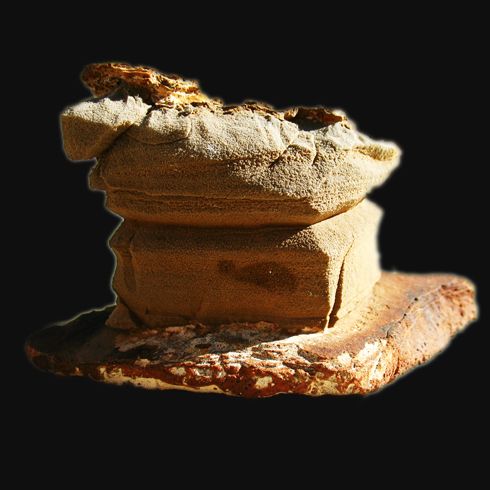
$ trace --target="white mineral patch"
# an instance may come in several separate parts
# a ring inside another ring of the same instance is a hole
[[[342,367],[346,367],[350,365],[352,361],[352,358],[348,352],[344,352],[338,356],[337,359],[339,363]]]
[[[365,362],[379,351],[379,346],[378,342],[373,342],[375,343],[366,343],[364,347],[356,356],[356,360],[362,363],[364,363]]]
[[[179,376],[183,376],[187,373],[186,372],[185,368],[181,367],[172,367],[171,369],[170,367],[170,372],[175,375]]]
[[[255,387],[258,389],[263,389],[268,387],[272,382],[272,378],[273,377],[267,376],[259,378],[256,380]]]
[[[135,386],[147,389],[156,389],[163,390],[176,389],[194,392],[219,393],[225,394],[225,392],[215,385],[210,385],[198,387],[192,387],[181,385],[176,386],[154,378],[134,377],[130,377],[123,374],[121,369],[108,372],[105,367],[100,367],[99,372],[103,375],[104,381],[114,384],[119,385],[127,383],[131,384]]]

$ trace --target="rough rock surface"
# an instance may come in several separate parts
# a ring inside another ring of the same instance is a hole
[[[191,227],[159,226],[142,222],[124,221],[111,240],[110,245],[117,255],[117,266],[112,285],[118,296],[118,303],[107,324],[116,327],[179,325],[196,322],[215,323],[268,321],[288,325],[300,324],[320,328],[334,325],[335,316],[340,317],[363,302],[369,295],[380,274],[377,245],[377,233],[381,215],[381,209],[367,200],[342,214],[306,227],[216,228],[207,229]]]
[[[65,109],[61,117],[65,153],[72,159],[98,158],[89,178],[92,187],[106,191],[108,208],[125,218],[110,241],[118,259],[113,285],[119,299],[107,325],[119,328],[152,327],[200,322],[215,323],[268,321],[293,326],[300,324],[321,330],[365,301],[380,275],[376,238],[382,211],[365,199],[367,193],[386,179],[398,163],[400,150],[392,143],[374,141],[359,133],[343,113],[319,107],[296,107],[281,111],[257,102],[228,106],[203,94],[196,83],[150,69],[114,63],[88,65],[81,77],[95,97]]]
[[[344,211],[360,202],[371,189],[383,183],[398,163],[400,151],[393,143],[375,141],[358,132],[344,114],[323,108],[294,108],[282,111],[255,102],[230,107],[203,94],[195,83],[173,78],[149,69],[118,64],[89,65],[82,77],[97,98],[69,107],[61,116],[64,145],[68,157],[75,160],[97,158],[98,162],[90,177],[91,187],[108,191],[108,207],[125,218],[169,224],[201,226],[240,226],[312,224]]]
[[[113,307],[84,314],[67,324],[49,327],[31,336],[26,346],[27,355],[37,367],[62,375],[85,376],[108,383],[125,384],[154,389],[176,389],[252,397],[265,397],[283,393],[294,393],[311,395],[340,394],[365,394],[376,391],[413,368],[428,361],[447,346],[451,338],[477,317],[473,285],[466,279],[449,275],[412,275],[384,272],[368,305],[340,319],[334,328],[318,333],[293,335],[274,323],[235,324],[216,326],[197,324],[159,329],[154,328],[120,331],[105,326],[105,320]]]

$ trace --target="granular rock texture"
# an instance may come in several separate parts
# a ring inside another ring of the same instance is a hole
[[[376,240],[381,211],[364,199],[368,191],[383,182],[398,164],[400,150],[392,143],[376,142],[358,132],[344,114],[326,109],[298,107],[282,111],[255,102],[230,107],[201,93],[197,84],[140,67],[117,64],[90,65],[81,76],[96,97],[67,108],[61,116],[65,151],[72,160],[98,158],[89,178],[92,187],[107,192],[107,206],[125,219],[110,242],[118,257],[113,286],[118,295],[117,306],[107,323],[115,328],[184,324],[190,322],[279,322],[284,326],[302,325],[321,329],[366,300],[380,274]]]
[[[185,324],[191,322],[253,322],[262,321],[277,322],[283,325],[300,325],[320,328],[325,326],[332,315],[341,316],[369,297],[373,287],[380,275],[376,236],[381,213],[380,209],[367,200],[357,206],[333,218],[305,227],[220,228],[164,227],[143,222],[125,221],[109,243],[116,253],[117,265],[113,285],[118,294],[118,305],[109,319],[109,325],[122,328],[145,325],[152,326]]]
[[[295,108],[285,111],[277,111],[262,104],[227,106],[202,94],[184,92],[179,85],[191,82],[173,78],[174,88],[163,85],[166,97],[158,99],[161,85],[151,79],[166,76],[149,70],[148,79],[142,76],[142,68],[96,65],[85,72],[84,79],[95,94],[108,96],[83,102],[66,109],[61,116],[64,146],[67,156],[74,160],[97,158],[98,162],[90,177],[91,187],[108,192],[108,207],[125,218],[169,224],[213,227],[220,226],[301,225],[314,223],[346,210],[362,200],[372,188],[383,183],[399,162],[399,149],[392,143],[374,141],[358,132],[344,114],[321,108]],[[154,87],[155,95],[147,95],[149,87]]]
[[[36,366],[62,375],[85,376],[108,383],[125,384],[154,389],[177,389],[252,397],[265,397],[283,393],[322,395],[366,394],[377,390],[417,366],[430,360],[447,346],[451,339],[476,317],[473,285],[461,277],[446,275],[412,275],[384,272],[369,303],[339,320],[334,327],[318,333],[293,335],[276,324],[267,322],[219,325],[192,324],[166,328],[147,328],[123,331],[105,327],[104,322],[111,309],[88,313],[67,324],[49,327],[33,335],[28,343],[27,354]]]
[[[255,101],[232,106],[202,94],[197,83],[148,68],[117,63],[88,65],[81,77],[94,96],[68,108],[61,115],[64,149],[71,160],[97,159],[88,179],[92,188],[106,192],[107,207],[124,219],[109,241],[118,261],[112,283],[117,296],[116,304],[33,334],[25,348],[34,365],[59,374],[89,377],[109,383],[127,383],[147,388],[214,392],[251,397],[266,397],[281,393],[316,394],[369,394],[435,356],[477,315],[472,283],[452,275],[412,275],[380,272],[377,237],[382,211],[365,197],[374,187],[382,185],[399,163],[400,151],[394,143],[373,140],[359,132],[342,112],[319,107],[294,107],[283,111]]]

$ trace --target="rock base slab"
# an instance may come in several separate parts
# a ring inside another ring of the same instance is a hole
[[[451,275],[417,275],[385,272],[374,289],[373,296],[367,305],[338,320],[334,327],[323,332],[294,334],[279,325],[267,322],[214,325],[198,324],[174,327],[139,329],[121,331],[106,326],[105,322],[113,307],[82,314],[75,319],[63,324],[48,327],[33,334],[27,341],[26,352],[33,364],[39,368],[59,375],[82,376],[113,384],[128,384],[151,389],[176,389],[200,392],[212,392],[245,397],[266,397],[284,393],[312,395],[368,394],[380,389],[415,367],[427,362],[447,347],[452,337],[477,317],[474,287],[467,279]]]

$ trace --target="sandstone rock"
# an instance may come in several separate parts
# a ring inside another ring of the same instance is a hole
[[[383,183],[397,165],[400,153],[395,144],[375,141],[359,133],[343,113],[327,109],[298,107],[282,111],[255,102],[229,106],[200,92],[197,83],[142,67],[108,63],[87,66],[81,77],[95,97],[65,110],[61,117],[65,152],[73,160],[98,158],[90,176],[91,187],[107,191],[107,206],[125,219],[109,241],[118,258],[113,282],[118,304],[82,315],[70,322],[42,330],[30,338],[25,350],[34,364],[58,374],[87,376],[110,383],[127,383],[148,388],[213,392],[261,398],[285,392],[311,395],[368,393],[379,389],[408,370],[432,358],[477,315],[473,286],[466,279],[445,275],[380,274],[376,237],[382,210],[364,198],[371,189]]]
[[[204,228],[161,226],[141,222],[125,221],[113,236],[110,244],[117,256],[117,266],[113,285],[120,302],[109,319],[109,325],[116,327],[178,325],[194,322],[220,323],[269,321],[279,323],[283,326],[297,325],[320,328],[328,324],[331,314],[336,318],[344,315],[368,298],[380,274],[377,246],[377,232],[382,210],[366,200],[347,212],[306,227],[224,228]]]
[[[113,284],[119,299],[107,323],[112,327],[122,328],[184,324],[189,322],[274,321],[290,327],[324,328],[366,300],[380,274],[376,240],[381,211],[363,199],[368,191],[385,180],[398,163],[399,149],[392,143],[376,142],[358,132],[342,112],[321,108],[296,107],[282,112],[257,102],[228,106],[203,94],[196,83],[141,67],[116,64],[89,65],[81,77],[97,98],[80,103],[61,114],[66,153],[72,158],[98,158],[90,176],[91,187],[107,191],[107,206],[125,219],[110,241],[118,259]]]
[[[338,321],[335,327],[319,333],[294,335],[275,324],[266,322],[215,326],[197,324],[161,329],[142,329],[123,331],[105,327],[105,321],[112,308],[85,314],[70,323],[49,327],[33,335],[27,343],[26,350],[31,361],[40,368],[62,375],[85,376],[108,383],[133,385],[138,387],[165,390],[173,389],[251,397],[266,397],[283,393],[322,395],[366,394],[378,390],[420,364],[428,362],[446,347],[453,336],[464,329],[477,316],[473,286],[465,279],[449,275],[414,275],[383,273],[370,302]]]
[[[197,85],[137,67],[133,69],[119,65],[96,65],[84,79],[96,94],[106,96],[66,110],[62,115],[63,136],[68,156],[73,159],[98,157],[98,164],[90,176],[91,187],[108,191],[108,207],[125,218],[169,224],[201,226],[239,226],[312,224],[346,210],[361,201],[371,189],[383,183],[398,163],[400,151],[393,143],[375,141],[357,132],[353,124],[341,113],[322,108],[295,108],[285,111],[278,111],[261,104],[224,105],[199,93]],[[133,116],[127,117],[126,105],[134,105],[139,101]],[[120,118],[113,117],[120,110]]]
[[[145,117],[147,112],[150,107],[138,97],[127,96],[124,100],[115,100],[108,98],[84,101],[67,109],[62,113],[61,121],[65,154],[72,160],[84,160],[91,159],[100,154],[108,148],[120,134],[137,122]]]

